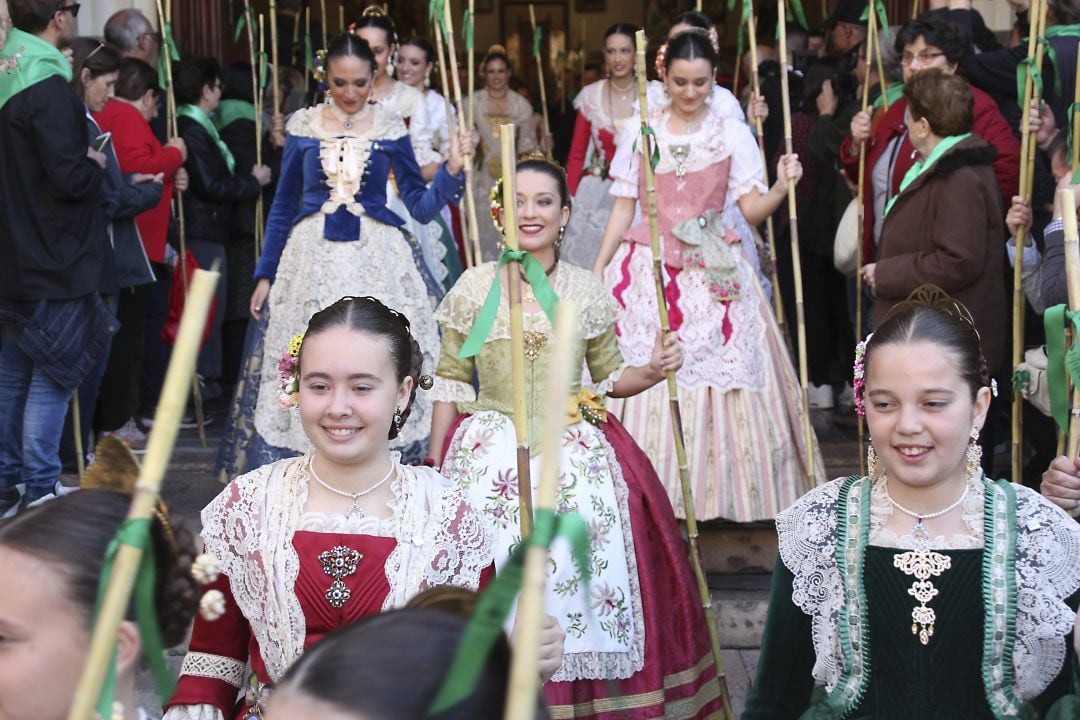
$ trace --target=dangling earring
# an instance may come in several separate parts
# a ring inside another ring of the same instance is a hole
[[[565,224],[559,227],[558,236],[555,245],[556,249],[560,248],[563,242],[566,228]]]
[[[387,74],[390,78],[394,78],[395,73],[395,69],[397,58],[397,52],[389,56],[387,60],[387,66],[386,70]]]
[[[399,409],[395,409],[393,420],[393,424],[395,431],[400,431],[404,423],[402,415],[402,411]]]
[[[878,469],[879,461],[873,443],[869,441],[867,448],[867,454],[866,461],[868,476],[872,481],[877,479],[878,475]]]
[[[977,474],[981,472],[982,449],[978,442],[979,438],[979,428],[973,425],[969,438],[969,444],[965,456],[965,470],[968,476]]]
[[[429,68],[426,73],[424,83],[425,88],[431,88],[431,69]]]

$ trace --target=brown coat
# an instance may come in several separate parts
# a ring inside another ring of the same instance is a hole
[[[937,285],[967,307],[974,319],[990,371],[994,374],[1003,367],[1009,319],[1004,279],[1005,233],[1000,194],[992,165],[997,151],[978,136],[972,136],[957,144],[899,195],[883,225],[875,274],[876,294],[873,310],[874,328],[882,323],[888,311],[924,283]]]

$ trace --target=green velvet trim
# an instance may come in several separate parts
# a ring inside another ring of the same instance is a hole
[[[995,482],[985,478],[983,580],[984,616],[983,679],[987,701],[998,718],[1017,718],[1022,704],[1015,694],[1015,671],[1013,663],[1013,648],[1015,632],[1017,595],[1015,565],[1017,532],[1015,527],[1016,509],[1016,493],[1010,482],[1002,480]]]
[[[838,521],[835,557],[844,589],[844,602],[841,606],[838,621],[838,631],[843,661],[843,667],[836,686],[826,699],[828,706],[841,717],[855,709],[861,702],[866,691],[870,674],[869,637],[869,623],[863,579],[863,567],[870,526],[870,479],[852,475],[841,485],[838,495]],[[849,503],[851,492],[857,493],[857,503]],[[858,532],[853,535],[848,530],[856,527]]]

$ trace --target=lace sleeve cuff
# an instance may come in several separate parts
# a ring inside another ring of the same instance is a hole
[[[440,154],[431,147],[426,147],[413,145],[414,153],[418,166],[423,167],[434,164],[441,164],[444,159]]]
[[[608,376],[602,380],[593,384],[593,391],[601,397],[605,396],[613,390],[615,384],[626,370],[630,366],[625,362]]]
[[[225,720],[221,711],[215,706],[208,704],[202,704],[200,705],[182,705],[169,708],[164,715],[163,720]]]
[[[188,652],[185,657],[181,669],[181,675],[221,680],[239,689],[243,683],[244,663],[236,659],[224,656],[199,652]]]
[[[474,402],[476,398],[475,390],[471,384],[435,375],[432,389],[429,394],[432,401],[451,402],[451,403]]]

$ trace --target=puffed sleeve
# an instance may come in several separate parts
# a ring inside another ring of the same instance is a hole
[[[472,384],[475,367],[475,357],[459,359],[458,355],[476,316],[463,296],[463,286],[471,281],[471,274],[467,273],[450,291],[439,306],[435,316],[442,330],[442,337],[439,361],[436,371],[431,396],[434,401],[458,403],[476,401],[476,392]]]
[[[432,118],[428,110],[427,101],[424,96],[417,102],[409,123],[409,132],[416,161],[420,167],[435,164],[442,162],[443,158],[434,148],[435,138],[435,130]]]
[[[756,189],[763,194],[769,191],[766,184],[764,169],[756,141],[746,124],[728,120],[722,124],[727,147],[731,148],[731,166],[728,190],[728,197],[736,201],[744,195]]]
[[[637,149],[636,140],[640,130],[634,127],[632,123],[628,123],[620,135],[616,144],[616,153],[610,164],[609,175],[613,181],[613,185],[609,191],[612,196],[619,197],[638,198],[640,166],[640,154]]]
[[[621,376],[627,365],[619,349],[614,325],[612,325],[598,337],[590,338],[587,342],[585,359],[594,387],[594,391],[601,396],[611,392],[615,384]]]

